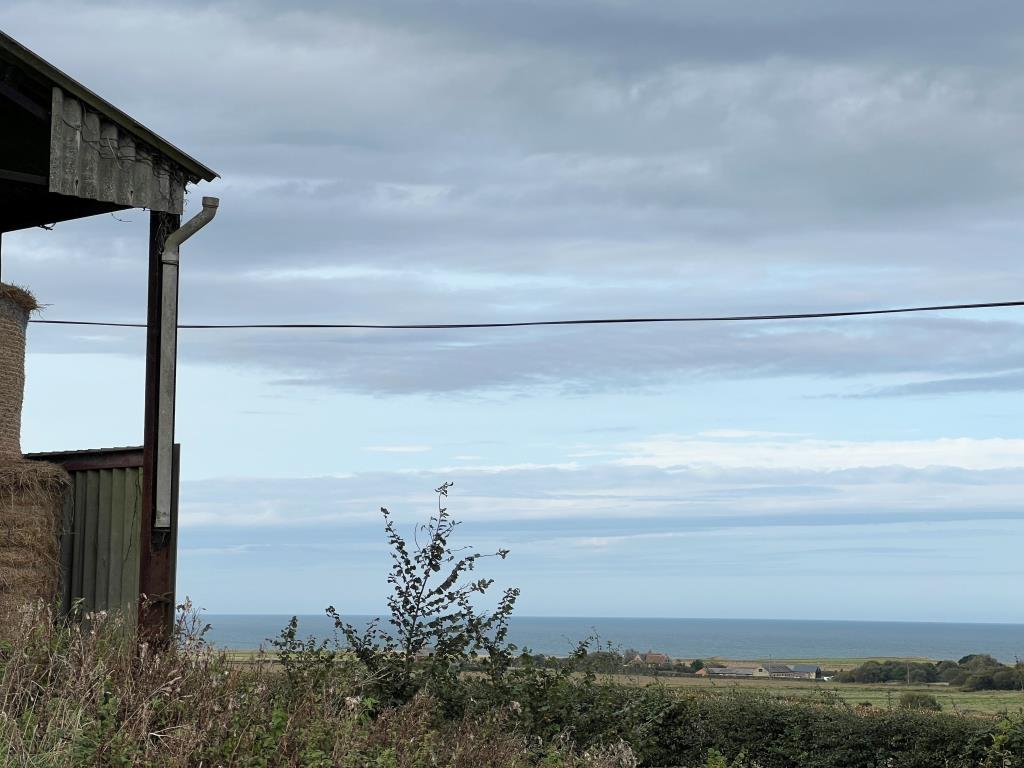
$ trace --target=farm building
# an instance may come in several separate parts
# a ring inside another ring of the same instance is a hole
[[[760,665],[755,667],[745,666],[704,667],[696,673],[698,676],[707,677],[783,678],[798,679],[817,679],[821,677],[821,670],[819,666],[810,664],[782,664],[772,663]]]
[[[703,677],[724,677],[745,678],[768,677],[767,669],[763,666],[751,667],[728,666],[720,667],[712,667],[706,666],[697,671],[696,675]]]
[[[142,448],[22,455],[20,437],[27,326],[37,303],[31,293],[0,282],[0,609],[10,609],[28,600],[61,598],[65,610],[74,602],[86,611],[116,608],[138,617],[140,629],[155,638],[167,637],[173,617],[177,510],[177,478],[174,421],[177,329],[178,250],[182,242],[213,218],[218,200],[204,197],[202,212],[181,226],[187,185],[216,178],[217,174],[5,34],[0,34],[0,277],[17,283],[17,275],[4,274],[3,251],[6,233],[135,208],[149,210],[149,248],[144,257],[149,264],[145,404]]]
[[[767,665],[769,674],[772,677],[780,678],[803,679],[818,679],[823,675],[820,666],[812,664],[773,664]]]
[[[660,667],[672,664],[672,660],[667,654],[650,651],[646,653],[637,653],[627,660],[626,666],[631,667]]]
[[[638,658],[645,664],[654,666],[671,664],[671,659],[667,654],[650,651],[646,653],[640,654]]]

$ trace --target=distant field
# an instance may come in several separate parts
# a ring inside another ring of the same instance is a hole
[[[823,669],[841,671],[854,668],[868,661],[932,662],[936,660],[923,657],[866,657],[862,658],[773,658],[771,662],[780,664],[799,663],[810,663],[819,665]],[[729,666],[757,666],[766,662],[764,660],[725,659],[721,657],[708,657],[704,661]],[[255,650],[228,650],[224,651],[231,660],[239,662],[248,662],[258,658],[259,652]],[[266,655],[272,659],[274,653],[270,652]]]
[[[639,675],[608,675],[606,679],[638,685],[644,685],[657,682],[673,689],[728,691],[740,690],[751,691],[764,691],[778,696],[810,697],[834,693],[853,706],[866,702],[878,707],[896,706],[901,693],[912,691],[924,692],[935,696],[945,712],[968,714],[993,714],[1005,711],[1017,713],[1024,712],[1024,691],[988,691],[966,692],[951,687],[926,685],[841,683],[805,680],[771,679],[713,679],[693,677],[659,677]]]
[[[840,671],[854,668],[863,664],[868,661],[924,662],[930,663],[938,660],[922,657],[864,657],[862,658],[772,658],[770,663],[787,664],[793,663],[810,664],[818,664],[823,670]],[[703,661],[717,663],[727,666],[748,666],[755,667],[768,661],[767,659],[752,660],[726,659],[719,657],[709,657]],[[690,658],[685,661],[692,661]]]
[[[952,713],[988,715],[1003,712],[1024,713],[1024,691],[987,691],[965,692],[952,687],[933,685],[879,684],[840,683],[821,681],[781,679],[722,679],[624,674],[598,676],[608,681],[640,686],[656,683],[680,690],[729,692],[736,690],[761,691],[785,697],[810,697],[835,694],[853,706],[866,702],[875,707],[886,708],[897,705],[900,694],[909,691],[924,692],[935,696],[945,712]],[[850,669],[870,660],[882,661],[886,659],[876,658],[788,659],[772,659],[778,663],[816,663],[824,669],[835,670]],[[258,657],[257,651],[227,651],[229,659],[239,665],[252,664]],[[764,662],[757,660],[722,659],[717,657],[707,660],[736,666],[755,665]],[[922,657],[896,658],[899,661],[933,661]],[[267,654],[266,658],[272,660],[275,654]]]

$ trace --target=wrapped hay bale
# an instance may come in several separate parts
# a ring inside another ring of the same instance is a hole
[[[29,313],[39,307],[32,295],[23,289],[0,283],[0,620],[12,610],[23,604],[41,599],[51,601],[56,597],[59,586],[59,541],[64,494],[69,482],[68,474],[60,467],[47,463],[24,460],[21,451],[20,434],[24,387],[25,353],[25,335]]]

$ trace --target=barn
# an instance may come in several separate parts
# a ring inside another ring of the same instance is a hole
[[[86,610],[118,608],[137,616],[140,628],[148,638],[167,638],[173,617],[177,515],[177,485],[174,428],[179,245],[214,217],[218,199],[203,198],[202,212],[181,226],[188,185],[215,180],[216,173],[9,36],[0,31],[0,279],[16,284],[19,277],[4,266],[3,253],[11,233],[134,208],[149,211],[149,251],[138,255],[149,263],[147,292],[145,414],[139,431],[142,445],[110,450],[88,449],[26,457],[42,466],[62,468],[66,488],[59,513],[59,594],[65,609],[76,603]],[[23,385],[25,326],[34,301],[15,293],[12,286],[1,282],[11,300],[5,305],[12,319],[0,328],[0,376]],[[19,448],[0,452],[0,476],[21,477],[43,471],[29,468]],[[0,411],[0,433],[20,430],[20,396],[10,395],[9,406]],[[14,529],[15,509],[0,509],[0,524]]]

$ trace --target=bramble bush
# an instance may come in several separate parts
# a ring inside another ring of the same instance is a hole
[[[494,579],[469,577],[483,557],[507,558],[508,549],[486,554],[466,549],[453,550],[448,541],[460,523],[452,519],[444,503],[452,484],[446,483],[436,490],[439,508],[426,524],[416,527],[412,547],[398,531],[388,509],[381,508],[392,564],[387,580],[393,589],[386,602],[390,613],[387,628],[375,618],[362,630],[345,621],[333,605],[326,610],[346,642],[347,650],[362,663],[376,696],[387,705],[405,703],[422,691],[448,699],[460,693],[460,674],[469,663],[476,663],[492,678],[500,678],[511,662],[515,647],[507,642],[508,621],[520,592],[515,588],[506,589],[493,612],[481,611],[474,603],[491,588]]]

